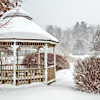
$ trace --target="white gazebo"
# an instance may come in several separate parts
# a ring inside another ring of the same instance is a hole
[[[0,29],[0,49],[2,52],[2,48],[7,48],[13,52],[13,55],[10,55],[11,58],[13,58],[13,63],[9,64],[7,64],[1,63],[0,68],[0,83],[3,84],[13,84],[14,86],[22,84],[29,84],[35,82],[43,82],[46,84],[48,84],[54,81],[55,81],[56,65],[56,60],[55,47],[58,42],[58,40],[54,37],[45,31],[37,25],[32,21],[32,18],[28,13],[21,9],[15,10],[17,9],[13,9],[4,14],[1,19],[4,23],[8,21],[10,21]],[[38,53],[38,65],[27,65],[19,64],[18,58],[19,59],[18,51],[22,49],[28,49],[26,48],[33,49],[37,49]],[[52,66],[48,66],[47,63],[48,50],[49,48],[53,48],[54,58],[54,63]],[[40,56],[39,52],[40,48],[42,48],[44,52],[45,56],[45,60],[44,65],[41,65],[40,62]],[[3,55],[1,58],[2,59]],[[31,67],[26,67],[29,66]],[[36,66],[38,67],[33,67]]]

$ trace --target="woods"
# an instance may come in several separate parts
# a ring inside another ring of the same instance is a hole
[[[90,45],[93,40],[94,39],[92,39],[95,33],[100,29],[100,25],[94,26],[88,25],[86,22],[82,21],[83,22],[78,23],[80,22],[76,22],[76,23],[73,27],[65,29],[63,29],[60,27],[52,25],[47,25],[46,29],[47,31],[48,32],[54,36],[59,39],[60,43],[57,46],[58,50],[56,51],[59,53],[64,53],[66,54],[71,53],[75,55],[89,55],[91,51],[90,50]],[[63,44],[65,45],[62,45]],[[62,48],[64,49],[61,49]]]

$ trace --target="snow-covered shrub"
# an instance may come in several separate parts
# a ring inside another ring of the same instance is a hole
[[[78,60],[76,66],[75,64],[75,69],[74,78],[76,86],[77,89],[82,91],[87,92],[100,93],[100,58],[88,58],[84,59],[82,62],[82,60]]]
[[[66,59],[66,58],[60,55],[56,55],[56,68],[57,70],[64,69],[69,69],[69,63]]]
[[[64,69],[68,69],[69,68],[69,64],[67,60],[66,61],[66,57],[65,59],[64,57],[60,55],[56,55],[56,70]],[[38,54],[37,53],[33,53],[31,54],[27,54],[23,59],[22,64],[38,64]],[[48,66],[53,65],[54,65],[54,55],[50,53],[48,55]],[[43,65],[44,65],[44,53],[40,53],[40,64]]]

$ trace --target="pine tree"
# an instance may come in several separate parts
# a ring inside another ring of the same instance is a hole
[[[84,49],[84,45],[82,40],[77,40],[73,48],[73,54],[76,55],[84,55],[85,51]]]
[[[46,30],[47,32],[54,36],[54,29],[53,25],[47,25]]]
[[[100,31],[97,31],[94,35],[92,39],[91,46],[90,47],[91,55],[95,57],[100,57]]]

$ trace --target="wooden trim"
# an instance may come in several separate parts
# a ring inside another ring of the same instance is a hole
[[[53,79],[47,82],[48,85],[56,81],[56,79]]]
[[[52,44],[48,43],[48,48],[53,47],[55,47],[55,44]]]
[[[13,41],[20,42],[26,42],[39,43],[47,43],[56,45],[56,44],[60,42],[49,41],[43,40],[30,40],[20,39],[14,40],[16,39],[0,39],[0,42],[15,42]]]
[[[37,39],[27,39],[15,38],[0,38],[0,41],[14,41],[18,42],[19,40],[19,42],[24,41],[29,42],[27,41],[31,42],[29,41],[36,42],[41,42],[39,43],[43,42],[41,43],[47,43],[56,44],[60,42],[58,40],[58,42],[50,40]]]
[[[19,49],[17,47],[17,70],[18,68],[18,51]]]
[[[51,68],[55,68],[55,66],[51,66],[47,67],[47,69]]]
[[[55,80],[56,78],[56,50],[54,46],[53,48],[54,57],[54,61],[55,73]]]
[[[31,46],[36,45],[43,46],[45,44],[43,43],[30,42],[16,42],[16,45],[23,46]]]
[[[47,73],[48,75],[47,66],[47,60],[48,56],[47,58],[48,54],[47,55],[48,46],[46,42],[45,47],[45,84],[47,85],[48,78]]]
[[[55,79],[55,67],[51,67],[53,68],[48,68],[47,70],[47,74],[48,80],[46,81],[49,81]]]
[[[36,45],[40,46],[44,46],[46,44],[42,42],[16,42],[16,45],[19,46],[38,46]],[[14,45],[14,42],[8,41],[0,41],[0,46],[10,46]]]
[[[10,41],[6,42],[7,41],[3,42],[5,41],[0,41],[0,46],[9,46],[14,45],[14,42],[10,42],[12,41],[8,42]]]

